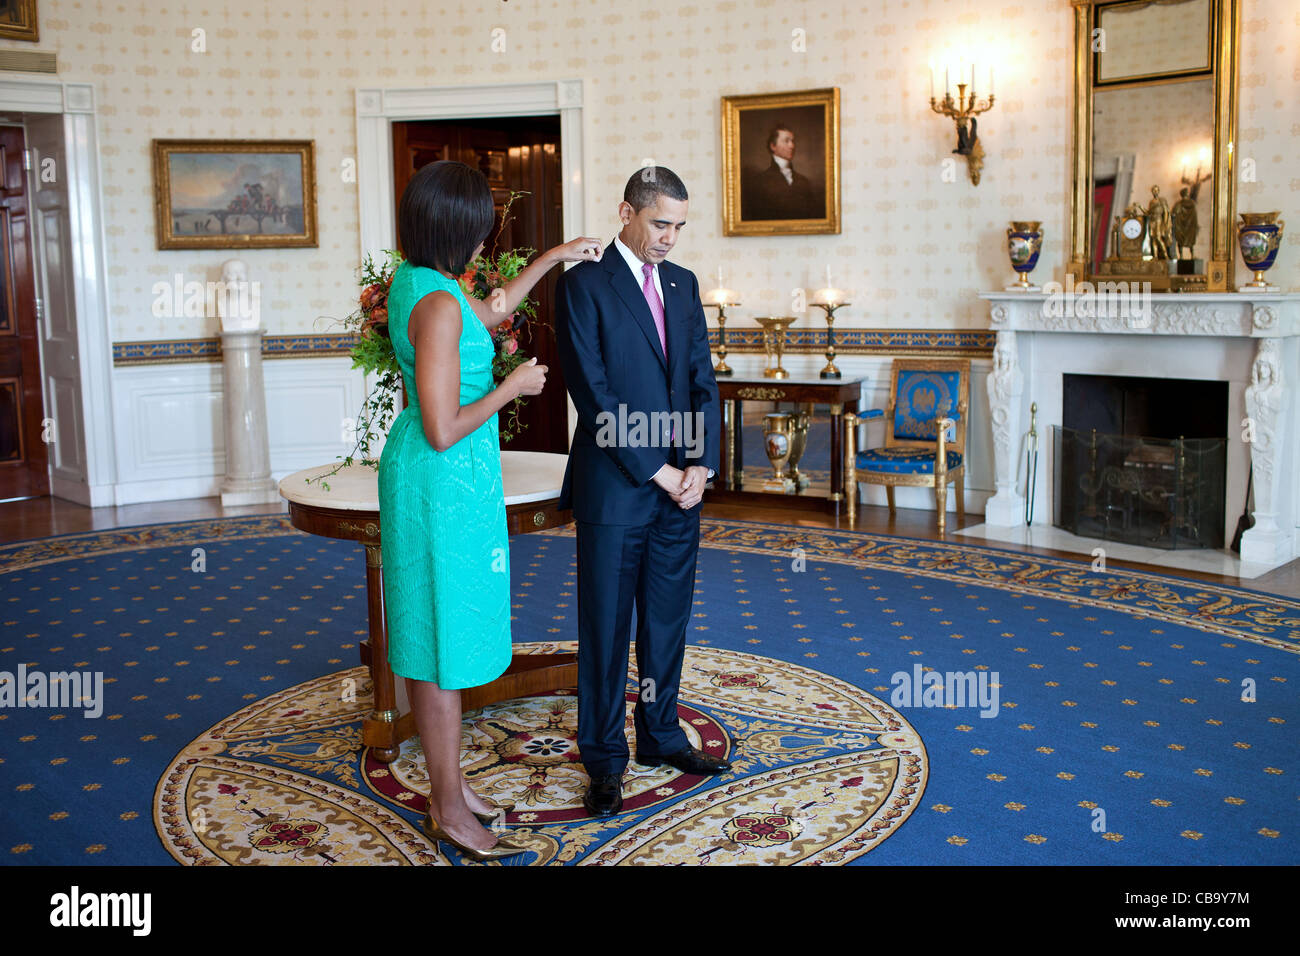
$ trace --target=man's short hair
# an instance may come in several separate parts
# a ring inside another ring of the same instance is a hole
[[[660,166],[650,166],[643,168],[632,175],[625,187],[623,199],[630,204],[635,212],[655,203],[659,195],[665,195],[674,200],[688,201],[688,193],[681,179],[668,168]]]
[[[769,148],[775,144],[781,131],[790,132],[793,137],[793,130],[786,126],[782,125],[776,125],[770,130],[767,142]]]

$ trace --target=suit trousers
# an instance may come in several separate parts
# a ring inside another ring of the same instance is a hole
[[[639,525],[605,525],[577,522],[579,644],[578,649],[578,747],[588,775],[622,774],[630,755],[625,729],[628,655],[635,604],[637,683],[634,725],[639,754],[666,755],[688,747],[688,739],[678,723],[677,704],[687,627],[691,614],[700,530],[699,506],[685,513],[669,495],[656,487],[659,497],[647,523]]]

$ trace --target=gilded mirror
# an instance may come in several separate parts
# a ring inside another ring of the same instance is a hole
[[[1094,281],[1150,282],[1152,291],[1224,291],[1231,287],[1234,259],[1232,242],[1234,113],[1239,0],[1072,0],[1075,16],[1075,101],[1070,273]]]

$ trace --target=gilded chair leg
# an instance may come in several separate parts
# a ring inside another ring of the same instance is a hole
[[[936,421],[936,429],[937,445],[935,461],[934,483],[936,495],[936,507],[938,518],[938,529],[941,536],[945,533],[946,497],[948,478],[946,440],[947,429],[955,424],[952,420],[945,417],[938,417]]]
[[[964,518],[964,473],[957,478],[955,483],[956,495],[956,510],[959,518]]]
[[[851,526],[856,519],[859,492],[856,471],[857,444],[856,440],[858,419],[854,413],[850,412],[843,417],[844,426],[844,460],[842,469],[846,510],[848,520]]]
[[[891,516],[895,514],[895,489],[893,485],[885,485],[888,505]]]

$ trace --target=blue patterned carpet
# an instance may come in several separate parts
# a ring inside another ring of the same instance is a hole
[[[991,719],[974,707],[894,705],[921,742],[893,741],[899,752],[924,757],[924,766],[872,820],[883,838],[847,854],[827,837],[818,862],[957,864],[1293,864],[1298,856],[1297,724],[1300,603],[1171,577],[1114,570],[1093,573],[1088,564],[1030,557],[980,546],[742,522],[706,521],[691,637],[700,659],[781,661],[888,704],[894,674],[924,670],[997,674],[998,705]],[[358,545],[299,534],[279,516],[153,526],[19,543],[0,547],[0,672],[98,670],[105,676],[103,716],[90,720],[76,709],[0,708],[0,849],[12,864],[168,864],[177,859],[153,821],[164,778],[184,747],[238,710],[316,678],[354,668],[365,631],[364,553]],[[563,530],[511,539],[517,642],[564,641],[574,632],[573,539]],[[830,731],[794,727],[760,735],[753,720],[706,704],[693,705],[738,744],[745,777],[766,768],[763,739],[828,760],[851,749]],[[373,792],[357,775],[356,735],[343,726],[336,733],[331,782],[341,792]],[[846,696],[808,692],[806,706],[834,711]],[[298,766],[283,747],[266,765]],[[741,821],[771,845],[770,825]],[[870,786],[857,775],[838,785]],[[199,547],[207,566],[193,570]]]

